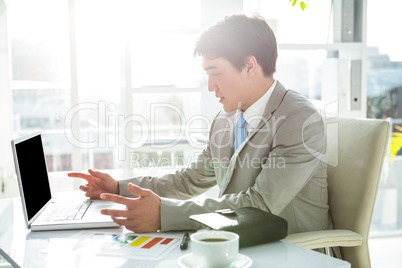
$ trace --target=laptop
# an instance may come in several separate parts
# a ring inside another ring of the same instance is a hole
[[[68,200],[55,200],[52,196],[48,177],[48,173],[42,141],[41,132],[38,131],[13,140],[11,142],[16,172],[26,227],[34,231],[95,228],[118,227],[119,225],[114,222],[111,217],[100,213],[101,208],[125,209],[125,206],[108,201],[102,200],[92,200],[85,198],[77,200],[70,197]]]

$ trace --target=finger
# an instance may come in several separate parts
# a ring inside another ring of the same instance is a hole
[[[101,209],[101,214],[106,215],[108,215],[114,217],[125,218],[129,215],[127,210],[108,209]]]
[[[137,231],[137,229],[133,226],[125,226],[126,229],[131,231],[135,233],[139,233],[141,232]]]
[[[88,192],[92,190],[93,190],[93,188],[85,185],[80,185],[79,188],[81,191]]]
[[[102,193],[100,196],[101,199],[114,202],[117,203],[125,205],[127,205],[131,199],[118,195],[106,193]]]
[[[80,178],[85,180],[89,183],[94,183],[95,178],[92,176],[87,174],[81,173],[77,173],[73,172],[71,173],[67,173],[68,177]]]
[[[85,196],[94,199],[99,199],[99,197],[102,192],[98,190],[95,189],[95,188],[88,184],[84,185],[80,185],[78,189],[84,192],[85,192]]]
[[[88,175],[83,173],[77,172],[71,172],[66,175],[69,177],[82,178],[84,176],[88,176]]]
[[[145,189],[131,183],[130,182],[127,186],[130,192],[137,196],[141,196],[140,197],[149,195],[149,190]]]
[[[93,176],[98,178],[102,180],[105,179],[107,174],[102,172],[91,170],[93,169],[88,169],[88,172]]]
[[[148,226],[141,225],[141,223],[136,222],[133,220],[123,218],[111,217],[114,222],[122,226],[123,226],[127,229],[136,233],[145,233],[154,232],[156,231],[152,229]]]
[[[83,184],[79,186],[81,187],[79,189],[83,191],[98,191],[98,189],[92,185],[88,183],[87,184]]]
[[[124,225],[126,229],[131,231],[135,233],[147,233],[152,232],[154,231],[150,231],[145,228],[147,227],[140,227],[133,225],[127,225],[118,223],[119,225]],[[115,222],[117,223],[116,221]]]
[[[132,222],[128,222],[130,221],[124,218],[120,218],[112,216],[113,217],[111,217],[113,221],[119,225],[126,226],[126,227],[132,225]]]
[[[101,197],[99,197],[101,193],[102,192],[96,191],[92,191],[94,192],[86,192],[85,196],[90,198],[91,199],[98,199]]]

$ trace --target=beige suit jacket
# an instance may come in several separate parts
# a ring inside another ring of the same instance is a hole
[[[236,112],[228,113],[221,111],[212,123],[206,148],[198,158],[190,167],[162,177],[140,177],[119,181],[120,195],[133,196],[127,189],[128,182],[150,189],[162,197],[161,204],[161,231],[191,229],[199,229],[203,227],[189,219],[189,215],[208,212],[226,208],[255,207],[280,216],[288,221],[288,234],[306,231],[332,229],[332,224],[329,213],[326,172],[326,164],[320,156],[326,153],[325,125],[320,115],[312,104],[298,92],[286,89],[278,82],[265,110],[264,115],[257,128],[250,130],[245,142],[234,152],[233,141],[234,117]],[[196,202],[188,199],[204,192],[218,183],[220,191],[219,197]]]

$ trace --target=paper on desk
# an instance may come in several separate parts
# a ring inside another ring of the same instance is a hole
[[[82,231],[70,237],[72,239],[78,239],[72,249],[75,255],[88,255],[88,250],[89,250],[96,255],[119,257],[129,259],[152,260],[158,260],[162,258],[180,244],[180,238],[174,237],[168,237],[163,234],[152,234],[152,235],[129,233],[114,233],[90,232]]]

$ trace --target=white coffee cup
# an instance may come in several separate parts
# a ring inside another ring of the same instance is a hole
[[[239,250],[239,237],[236,233],[224,231],[207,231],[199,231],[195,233],[190,236],[191,242],[191,247],[194,258],[197,264],[201,267],[213,267],[226,266],[235,260]]]

